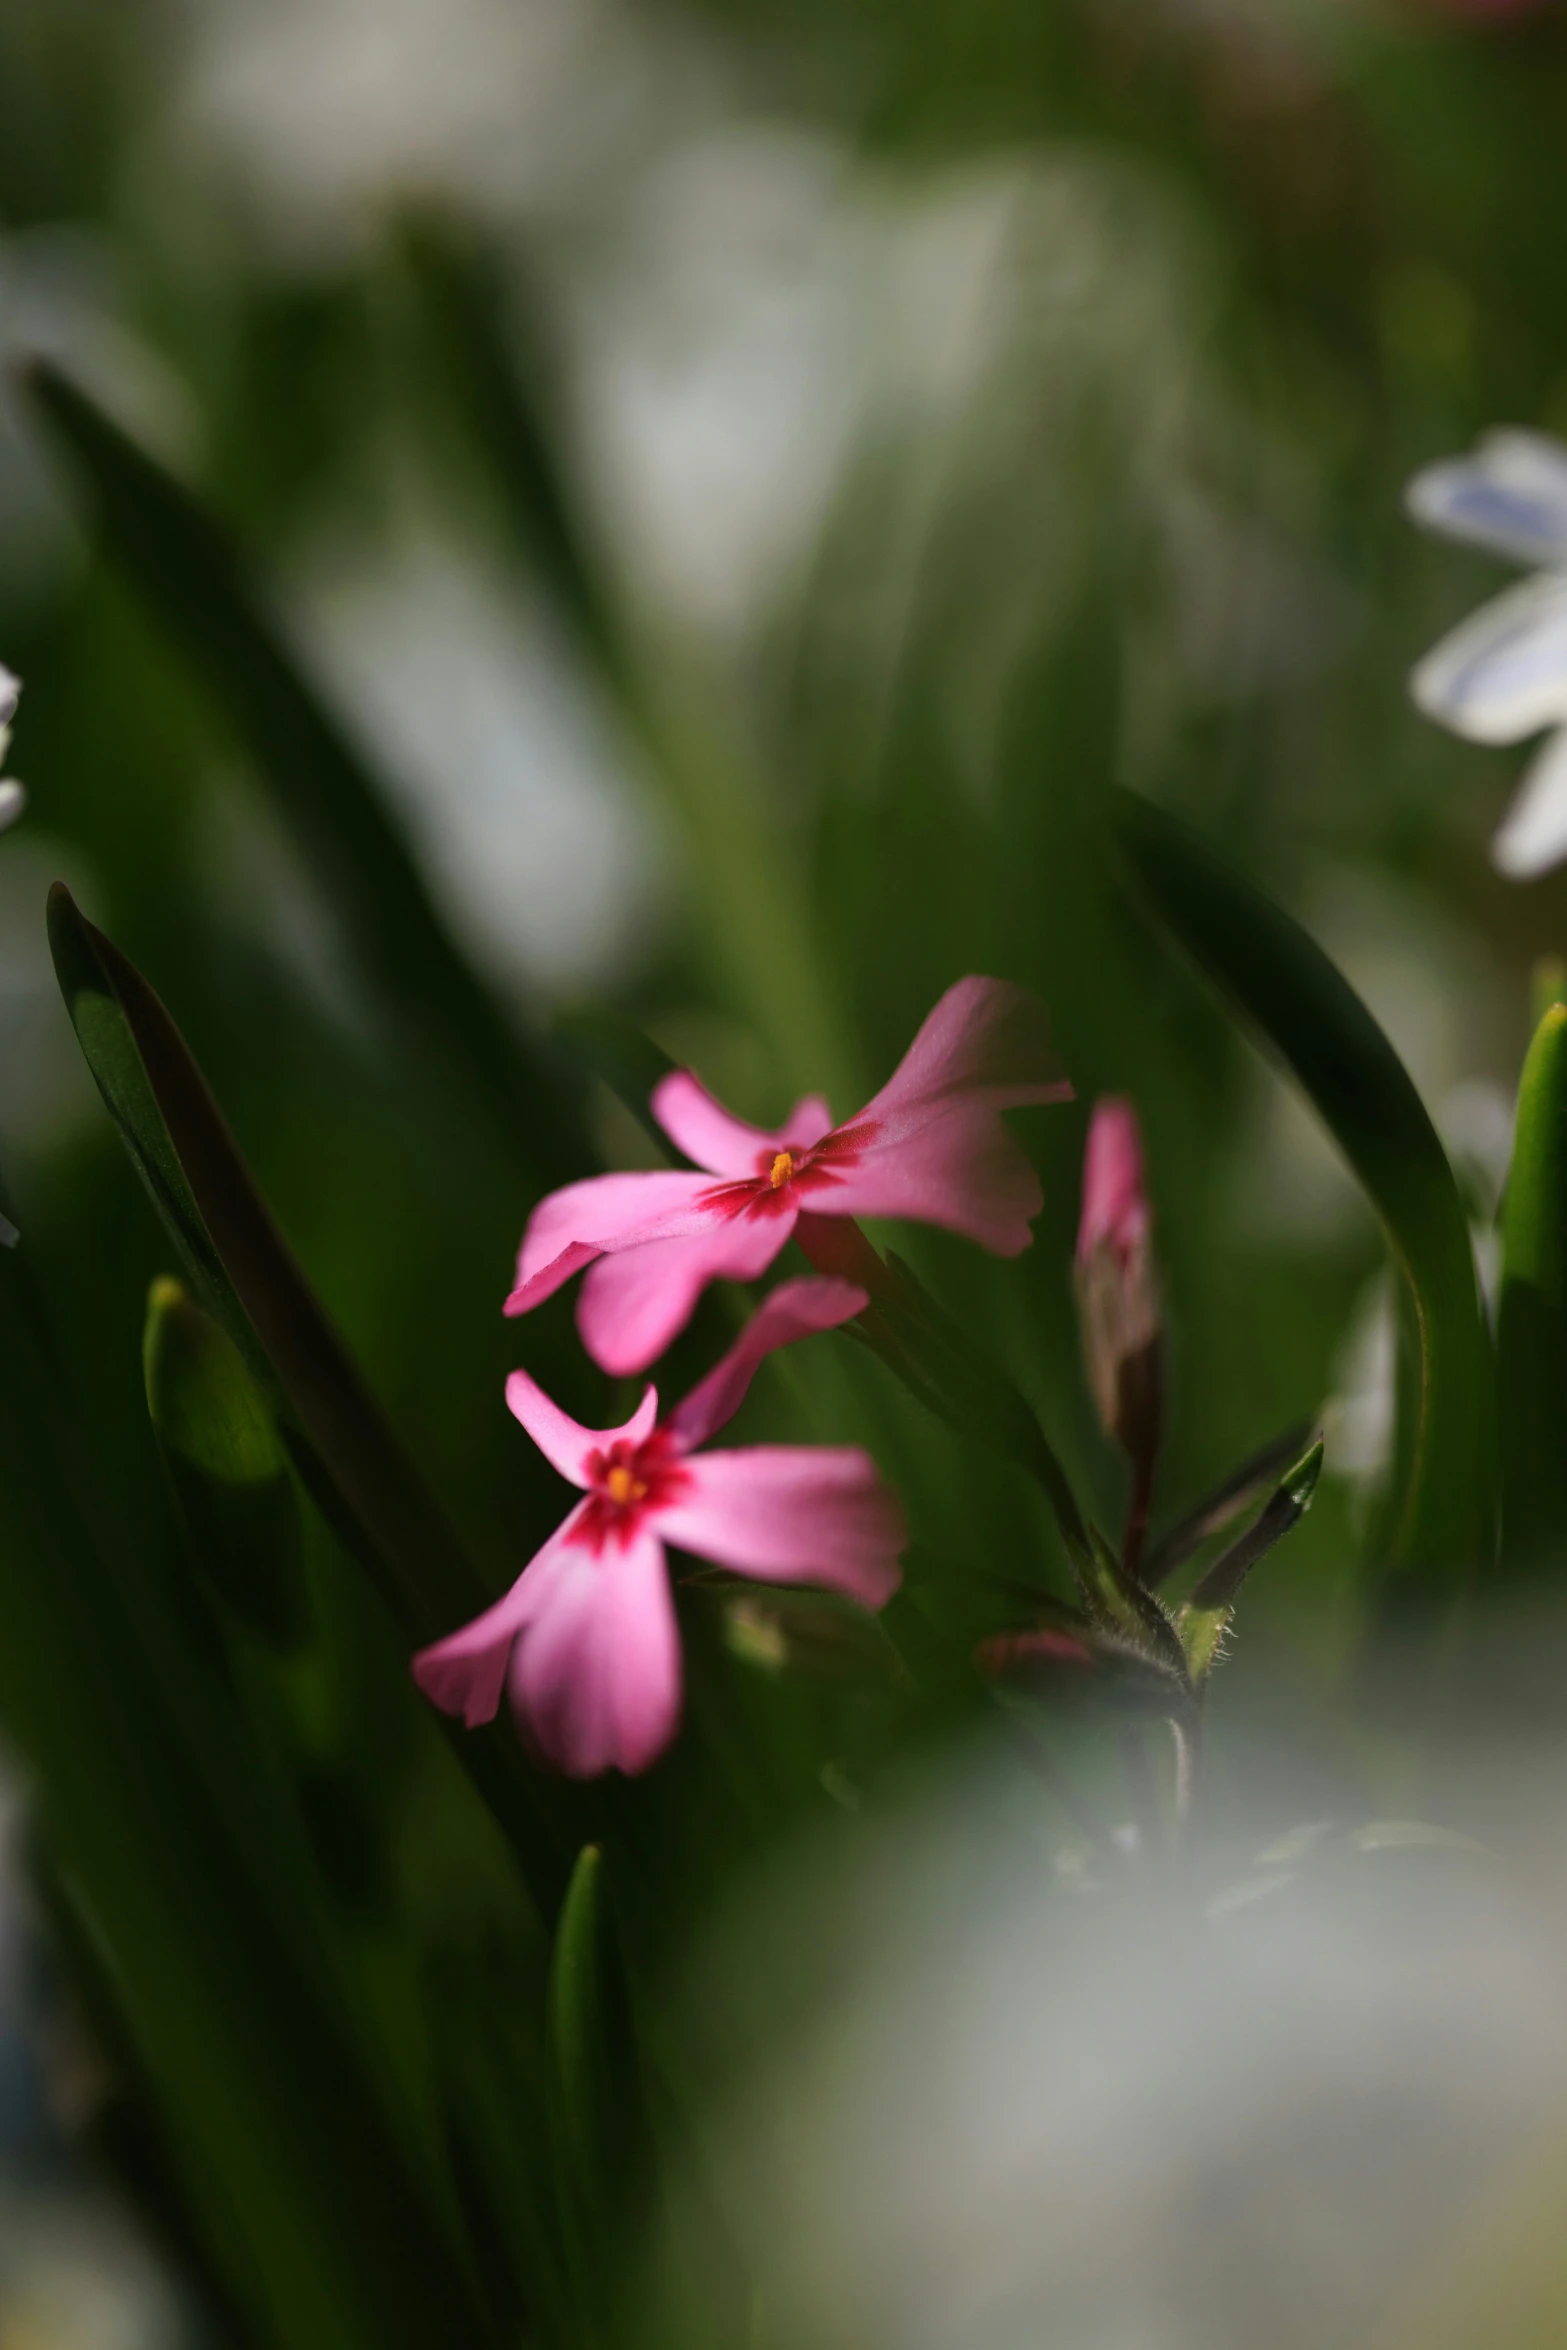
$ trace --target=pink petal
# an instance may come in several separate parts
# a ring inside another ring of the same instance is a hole
[[[1077,1259],[1084,1262],[1097,1244],[1108,1242],[1124,1255],[1146,1238],[1151,1223],[1138,1118],[1132,1103],[1124,1097],[1105,1097],[1094,1104],[1085,1153],[1081,1218],[1077,1242]]]
[[[570,1539],[584,1508],[579,1504],[553,1536],[546,1542],[507,1593],[471,1623],[415,1655],[410,1668],[418,1688],[442,1711],[461,1716],[470,1729],[492,1719],[498,1708],[514,1643],[520,1632],[547,1599],[552,1581],[578,1550]]]
[[[563,1188],[541,1201],[528,1222],[519,1254],[515,1286],[503,1309],[509,1314],[525,1313],[539,1304],[593,1258],[611,1248],[628,1246],[655,1238],[710,1229],[716,1219],[698,1203],[713,1188],[705,1175],[690,1172],[655,1171],[595,1177]]]
[[[699,1166],[724,1177],[743,1178],[757,1174],[761,1161],[785,1148],[805,1148],[819,1140],[831,1129],[831,1114],[823,1098],[810,1095],[796,1104],[784,1129],[776,1133],[759,1129],[729,1114],[688,1070],[669,1072],[654,1089],[650,1104],[655,1118],[678,1148]]]
[[[783,1283],[762,1303],[730,1351],[670,1415],[665,1428],[683,1450],[695,1450],[735,1415],[763,1358],[775,1350],[803,1338],[836,1327],[863,1311],[869,1302],[866,1291],[842,1280],[805,1278]]]
[[[873,1143],[856,1164],[845,1168],[836,1187],[811,1195],[812,1214],[891,1218],[930,1224],[956,1232],[1003,1256],[1016,1256],[1031,1244],[1030,1224],[1044,1202],[1039,1180],[1023,1149],[991,1110],[977,1107],[950,1112],[894,1143]]]
[[[928,1016],[895,1073],[860,1117],[891,1121],[929,1114],[978,1094],[997,1108],[1070,1099],[1072,1091],[1053,1056],[1044,1007],[1030,991],[1014,983],[970,975],[949,988]]]
[[[782,1144],[797,1152],[813,1147],[831,1130],[833,1121],[828,1103],[822,1095],[807,1095],[795,1104],[781,1132]]]
[[[647,1769],[673,1737],[680,1711],[681,1669],[677,1628],[662,1544],[646,1527],[624,1549],[613,1538],[597,1553],[576,1545],[514,1653],[509,1678],[510,1701],[546,1757],[571,1776],[592,1777],[612,1767],[633,1774]]]
[[[623,1426],[607,1431],[595,1431],[580,1426],[545,1394],[525,1371],[518,1369],[509,1376],[505,1390],[508,1407],[552,1465],[571,1482],[584,1490],[591,1483],[587,1465],[591,1456],[621,1439],[638,1444],[650,1434],[657,1419],[657,1392],[651,1385],[646,1389],[635,1414]]]
[[[752,1280],[765,1270],[786,1243],[795,1223],[795,1212],[786,1210],[763,1217],[726,1218],[688,1237],[651,1241],[603,1256],[591,1268],[578,1299],[577,1324],[584,1347],[601,1368],[619,1377],[639,1373],[655,1360],[687,1324],[703,1287],[712,1279]]]
[[[811,1213],[894,1217],[936,1224],[971,1237],[1001,1255],[1015,1255],[1030,1244],[1029,1224],[1043,1200],[1032,1165],[999,1116],[1007,1108],[1071,1098],[1050,1050],[1043,1008],[1027,989],[993,979],[969,976],[948,990],[931,1013],[893,1077],[860,1116],[838,1131],[848,1139],[869,1128],[869,1140],[835,1166],[837,1184],[810,1194]]]
[[[778,1582],[809,1582],[838,1590],[871,1608],[882,1606],[902,1580],[897,1561],[906,1539],[902,1510],[866,1453],[852,1448],[760,1447],[701,1454],[684,1462],[687,1483],[678,1500],[658,1514],[659,1533],[670,1543],[740,1573]]]

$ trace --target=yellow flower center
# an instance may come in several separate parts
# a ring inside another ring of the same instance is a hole
[[[606,1490],[611,1501],[621,1507],[645,1497],[648,1489],[646,1483],[637,1477],[632,1469],[622,1464],[609,1468],[605,1483]]]
[[[794,1171],[794,1163],[793,1154],[787,1149],[779,1152],[773,1162],[769,1178],[771,1187],[776,1190],[789,1181]]]

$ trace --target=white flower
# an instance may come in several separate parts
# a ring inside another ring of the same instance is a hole
[[[1567,857],[1567,447],[1541,435],[1507,429],[1487,435],[1472,456],[1437,463],[1416,476],[1407,493],[1408,508],[1417,522],[1511,560],[1539,567],[1534,575],[1498,596],[1441,642],[1414,671],[1411,690],[1421,709],[1468,740],[1504,745],[1551,728],[1491,845],[1497,870],[1517,879],[1534,877]]]
[[[9,743],[11,726],[20,692],[20,682],[0,664],[0,768],[2,768]],[[0,779],[0,830],[4,829],[22,813],[25,797],[22,786],[12,779]]]

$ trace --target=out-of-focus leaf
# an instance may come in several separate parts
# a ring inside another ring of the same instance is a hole
[[[563,1014],[556,1020],[554,1032],[568,1054],[612,1092],[669,1160],[676,1165],[690,1164],[655,1120],[650,1107],[651,1097],[660,1080],[677,1066],[673,1059],[631,1022],[603,1007],[590,1007]]]
[[[450,937],[358,747],[304,672],[225,532],[188,492],[109,420],[69,378],[41,359],[25,375],[33,399],[85,479],[103,538],[114,560],[215,696],[256,761],[282,817],[342,921],[358,960],[404,1034],[421,1044],[433,1065],[465,1075],[482,1112],[519,1157],[519,1177],[543,1188],[581,1175],[591,1164],[576,1098],[542,1047],[530,1047]]]
[[[459,2249],[422,2193],[319,1956],[307,1924],[287,1905],[294,1878],[286,1849],[271,1845],[267,1791],[195,1677],[201,1667],[172,1623],[155,1653],[131,1595],[151,1586],[136,1524],[116,1522],[111,1553],[84,1506],[93,1496],[57,1386],[55,1366],[19,1264],[0,1265],[0,1717],[24,1761],[59,1875],[102,1952],[125,2035],[158,2098],[181,2187],[224,2276],[275,2350],[415,2350],[433,2340],[488,2343]]]
[[[1495,1437],[1494,1374],[1464,1209],[1441,1143],[1412,1083],[1384,1034],[1343,977],[1299,925],[1232,871],[1186,827],[1146,801],[1119,794],[1114,829],[1138,884],[1177,939],[1286,1062],[1354,1170],[1380,1216],[1390,1247],[1409,1283],[1418,1316],[1422,1367],[1420,1420],[1411,1473],[1391,1542],[1394,1561],[1451,1574],[1488,1562],[1494,1539]]]
[[[1254,1566],[1299,1523],[1311,1504],[1322,1469],[1325,1445],[1319,1437],[1284,1476],[1258,1517],[1199,1582],[1179,1619],[1180,1634],[1194,1679],[1201,1680],[1215,1662],[1241,1585]]]
[[[550,2117],[557,2191],[581,2339],[596,2339],[617,2287],[612,2261],[611,2233],[619,2191],[641,2124],[640,2099],[635,2089],[625,1988],[604,1892],[604,1865],[600,1848],[589,1844],[580,1853],[560,1912],[551,1959],[547,2012]]]
[[[1259,1499],[1282,1470],[1300,1457],[1311,1431],[1305,1422],[1285,1431],[1248,1458],[1162,1537],[1145,1560],[1141,1579],[1153,1588],[1164,1581],[1207,1540],[1218,1533],[1255,1500]]]
[[[234,1344],[176,1281],[165,1277],[152,1285],[142,1355],[149,1410],[193,1558],[227,1607],[272,1646],[285,1651],[299,1648],[308,1626],[299,1512],[286,1454],[269,1411]]]
[[[1047,1498],[1069,1556],[1080,1575],[1091,1561],[1090,1537],[1065,1472],[1035,1413],[1008,1374],[937,1303],[904,1260],[888,1252],[894,1279],[875,1282],[873,1304],[852,1327],[920,1401],[961,1432],[1010,1455],[1035,1478]],[[814,1235],[808,1251],[819,1270],[838,1270],[817,1255]],[[835,1244],[843,1219],[835,1219],[830,1232]]]
[[[590,2190],[603,2159],[609,2092],[609,2065],[605,2034],[607,1924],[602,1909],[602,1851],[592,1844],[582,1850],[568,1886],[557,1927],[550,1973],[548,2028],[561,2157],[580,2184]]]
[[[433,1638],[487,1602],[485,1588],[363,1383],[269,1214],[179,1032],[154,992],[107,938],[83,918],[62,885],[50,896],[49,931],[57,975],[92,1074],[205,1306],[216,1317],[279,1409],[306,1481],[383,1587],[414,1639]]]
[[[405,246],[419,292],[472,433],[481,445],[523,554],[630,732],[685,834],[717,960],[790,1081],[833,1097],[843,1112],[855,1092],[840,1025],[834,1014],[797,841],[772,804],[768,780],[755,774],[739,736],[718,740],[712,698],[681,686],[679,646],[666,644],[645,660],[608,592],[539,391],[539,368],[490,256],[450,222],[424,217],[406,232]]]
[[[856,1683],[886,1683],[902,1676],[901,1661],[881,1621],[848,1601],[824,1593],[782,1590],[735,1592],[732,1588],[722,1595],[724,1637],[731,1654],[770,1676],[796,1673],[815,1679]]]
[[[1537,1026],[1554,1007],[1567,1004],[1567,962],[1559,955],[1549,954],[1537,958],[1531,972],[1531,995],[1534,1021]]]
[[[1502,1215],[1503,1260],[1498,1323],[1498,1380],[1502,1485],[1502,1557],[1508,1569],[1567,1565],[1567,1006],[1554,1002],[1543,1016],[1526,1059],[1520,1084],[1513,1155]]]
[[[555,436],[542,416],[534,388],[541,371],[536,357],[527,365],[516,343],[522,329],[494,254],[448,220],[423,212],[404,221],[403,254],[447,365],[465,402],[471,433],[488,455],[519,541],[563,614],[621,697],[629,694],[620,635],[554,453]]]

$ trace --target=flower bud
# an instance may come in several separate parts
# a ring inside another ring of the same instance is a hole
[[[1122,1097],[1107,1097],[1094,1104],[1085,1157],[1082,1211],[1076,1250],[1076,1286],[1086,1369],[1102,1424],[1136,1462],[1150,1465],[1158,1447],[1162,1414],[1161,1326],[1139,1126],[1133,1105]]]

